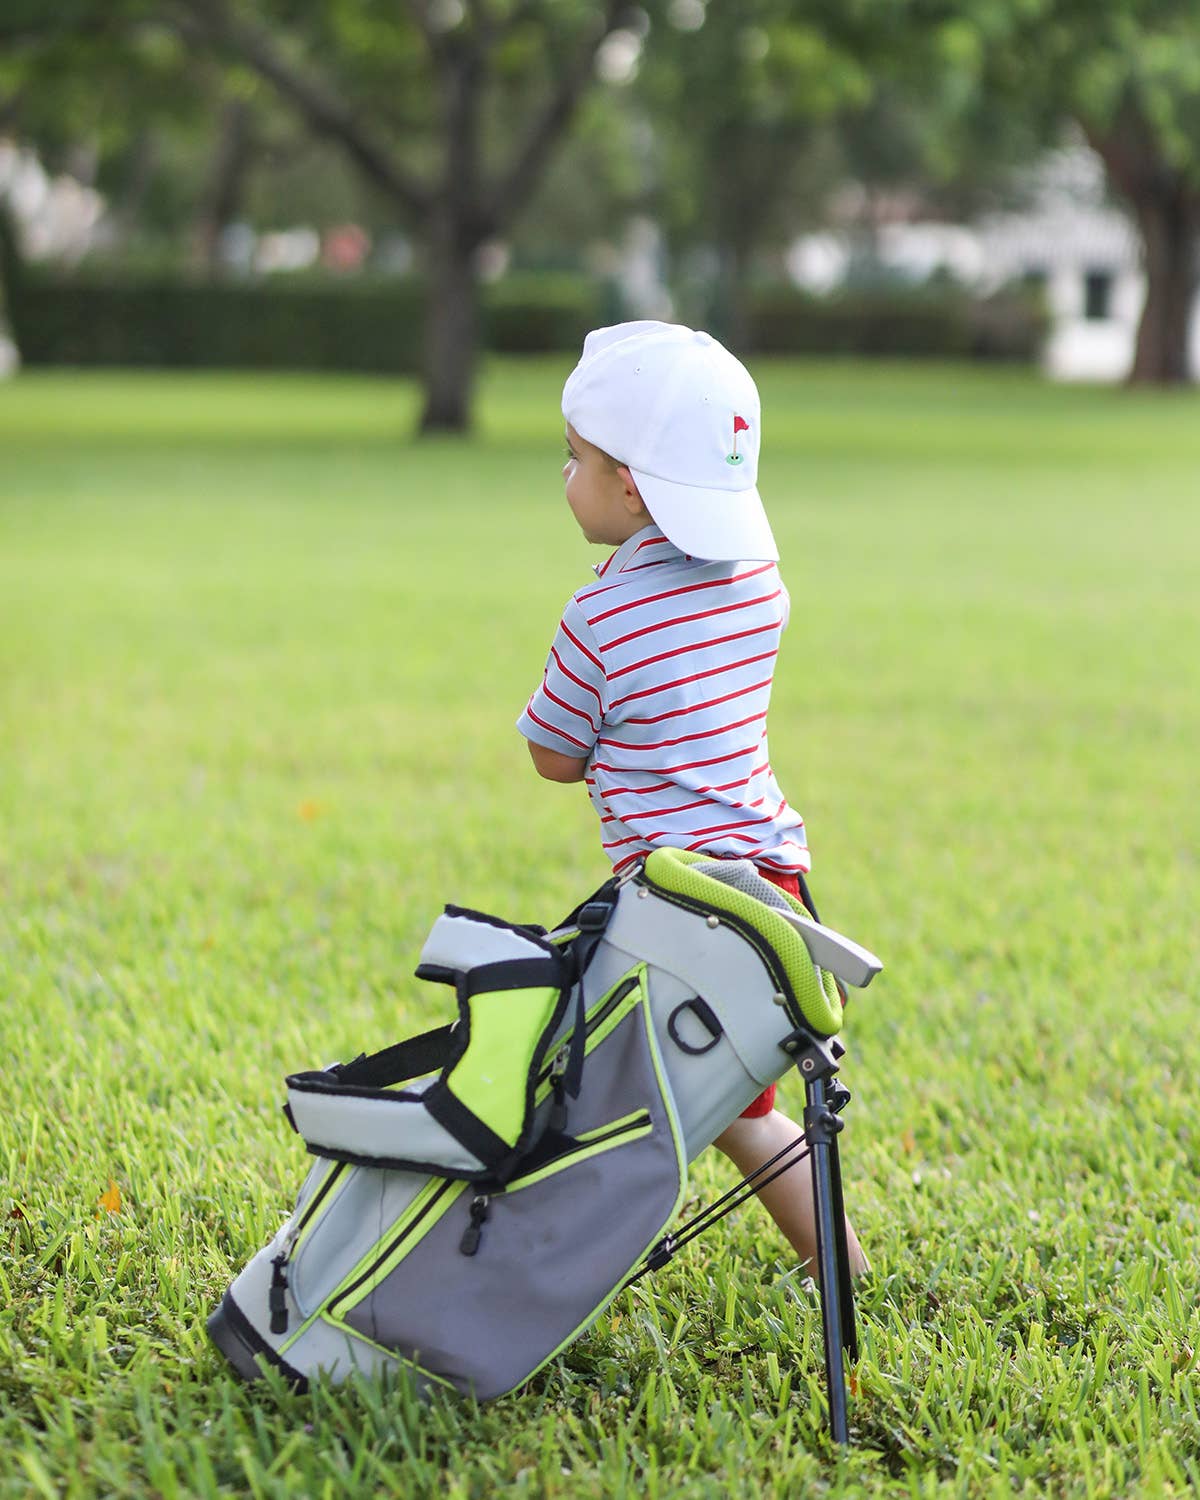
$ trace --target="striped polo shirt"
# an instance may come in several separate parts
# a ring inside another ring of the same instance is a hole
[[[770,766],[766,724],[774,664],[788,613],[788,596],[774,562],[712,562],[686,557],[653,525],[640,530],[596,569],[598,577],[569,600],[549,653],[543,679],[517,722],[523,736],[565,755],[587,758],[585,783],[601,824],[602,846],[616,867],[660,845],[749,859],[777,873],[808,872],[810,865],[803,820],[785,801]]]

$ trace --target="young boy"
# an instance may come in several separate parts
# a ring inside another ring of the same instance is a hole
[[[760,433],[759,393],[744,366],[707,333],[652,320],[593,330],[562,393],[567,442],[566,499],[587,540],[617,549],[566,605],[540,684],[518,721],[538,773],[553,782],[584,782],[600,820],[603,848],[616,869],[662,845],[753,861],[766,878],[801,897],[800,878],[810,866],[803,821],[782,796],[768,756],[766,719],[778,640],[788,618],[788,598],[776,567],[778,553],[756,486]],[[774,1085],[715,1141],[744,1175],[756,1169],[801,1133],[774,1105]],[[783,1173],[759,1195],[801,1259],[816,1271],[816,1244],[809,1171]],[[851,1269],[857,1274],[867,1264],[848,1224]]]

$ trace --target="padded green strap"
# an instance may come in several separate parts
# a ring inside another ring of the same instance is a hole
[[[832,975],[815,967],[801,936],[784,917],[754,897],[701,873],[693,866],[708,862],[713,856],[671,848],[659,848],[648,855],[643,872],[651,885],[693,900],[718,915],[725,913],[747,924],[765,939],[780,961],[802,1020],[821,1036],[831,1036],[839,1030],[842,1022],[842,1002]],[[777,886],[778,894],[807,922],[812,917],[802,903]]]

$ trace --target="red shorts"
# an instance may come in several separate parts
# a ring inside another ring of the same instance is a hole
[[[741,1114],[741,1118],[755,1118],[765,1116],[771,1113],[774,1107],[776,1095],[776,1085],[772,1084],[757,1097]],[[783,874],[772,871],[761,866],[757,866],[757,872],[772,883],[802,901],[798,877],[794,874]]]

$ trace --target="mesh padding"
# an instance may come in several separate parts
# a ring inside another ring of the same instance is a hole
[[[790,910],[783,889],[762,877],[750,860],[712,859],[693,866],[696,872],[710,877],[735,888],[776,909]]]
[[[646,860],[645,874],[652,884],[699,901],[716,913],[727,912],[752,925],[770,944],[784,967],[803,1021],[823,1037],[838,1032],[842,1019],[842,1004],[832,975],[816,968],[797,929],[776,913],[788,908],[809,922],[812,918],[802,903],[761,877],[747,861],[723,861],[682,850],[663,848],[653,851]]]

